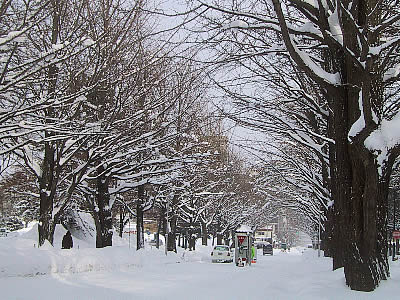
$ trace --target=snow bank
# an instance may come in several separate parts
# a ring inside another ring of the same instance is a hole
[[[198,246],[197,251],[191,251],[179,249],[178,253],[170,253],[166,256],[163,247],[157,249],[146,244],[146,248],[136,251],[136,240],[132,234],[129,238],[127,234],[122,240],[115,232],[113,236],[113,247],[108,247],[100,249],[95,248],[95,240],[91,238],[84,240],[79,239],[73,235],[74,249],[61,249],[61,242],[66,230],[63,226],[57,224],[54,236],[54,247],[46,241],[42,247],[37,248],[38,234],[38,225],[34,224],[29,228],[14,232],[7,237],[0,239],[0,277],[28,277],[39,275],[58,273],[78,273],[94,271],[108,271],[135,268],[151,267],[166,264],[172,264],[183,262],[191,262],[210,261],[211,246]]]

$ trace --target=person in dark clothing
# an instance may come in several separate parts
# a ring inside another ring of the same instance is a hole
[[[62,249],[71,249],[73,246],[73,242],[72,237],[70,231],[67,231],[67,232],[64,236],[62,240]]]

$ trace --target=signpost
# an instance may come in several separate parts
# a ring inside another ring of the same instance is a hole
[[[400,239],[400,231],[393,231],[392,236],[393,236],[393,240],[394,239],[397,240],[395,239]]]

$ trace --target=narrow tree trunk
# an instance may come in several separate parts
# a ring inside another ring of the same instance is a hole
[[[177,204],[179,199],[179,195],[177,194],[175,194],[173,198],[172,204],[173,210],[173,215],[170,220],[170,231],[168,235],[168,242],[167,247],[168,245],[168,251],[172,251],[177,252],[176,245],[176,239],[177,223],[177,219],[178,219],[176,214]]]
[[[202,240],[202,244],[203,246],[207,246],[208,240],[208,236],[207,227],[205,222],[201,222],[201,226]]]
[[[224,244],[228,246],[229,246],[230,239],[229,236],[229,230],[227,230],[226,232],[225,230],[224,239]]]
[[[40,196],[39,223],[38,229],[39,241],[38,241],[40,248],[47,239],[53,246],[55,223],[52,216],[55,193],[55,188],[58,179],[55,175],[56,170],[55,153],[53,142],[46,141],[44,149],[44,157],[42,165],[42,173],[39,179]],[[51,38],[52,44],[57,44],[60,28],[60,22],[59,7],[58,3],[51,1],[52,11],[52,27]],[[49,97],[55,98],[58,75],[58,67],[54,64],[49,66],[47,75],[48,83],[49,83],[48,92]],[[49,124],[53,122],[54,114],[54,110],[51,106],[44,111],[46,117],[45,122]],[[45,130],[45,137],[48,138],[53,134]]]
[[[156,248],[159,249],[160,243],[160,235],[163,222],[164,218],[164,213],[162,209],[160,208],[158,223],[157,229],[157,233],[155,238],[156,242]]]
[[[175,215],[171,218],[170,223],[170,231],[168,234],[168,251],[172,251],[177,252],[176,245],[176,230],[177,216]]]
[[[144,225],[143,217],[144,219],[143,205],[143,201],[145,196],[144,193],[144,185],[142,185],[138,187],[138,199],[136,205],[136,215],[137,221],[136,221],[137,241],[137,250],[144,248],[144,228],[143,223]]]
[[[54,157],[54,151],[50,145],[46,143],[45,150],[45,155],[42,167],[42,174],[39,180],[40,195],[39,224],[38,228],[39,238],[39,247],[43,245],[46,239],[53,245],[53,235],[55,226],[54,221],[52,217],[53,207],[53,194],[51,191],[51,183],[53,179],[54,167],[53,163]]]
[[[195,250],[195,245],[196,239],[192,236],[188,237],[190,238],[189,241],[189,251]]]
[[[97,211],[94,212],[94,217],[98,219],[96,226],[96,248],[101,248],[109,246],[112,246],[112,234],[113,236],[112,227],[112,219],[110,203],[110,196],[108,186],[108,180],[103,173],[104,169],[101,165],[97,171],[98,176],[97,179],[97,191],[96,195]]]
[[[187,229],[185,229],[184,240],[184,249],[186,250],[188,247],[188,233]]]
[[[123,236],[124,222],[124,213],[123,215],[124,210],[122,206],[120,208],[120,218],[119,222],[120,220],[119,229],[119,235],[122,239]]]
[[[332,206],[328,208],[327,212],[326,221],[324,224],[325,230],[323,234],[323,240],[322,238],[323,244],[324,256],[327,257],[332,257],[334,256],[333,235],[334,226],[333,225],[333,217],[334,215],[333,206]]]
[[[193,236],[193,232],[191,226],[190,229],[188,231],[188,241],[189,251],[190,251],[194,250],[194,246],[195,240]]]
[[[220,223],[218,220],[217,227],[217,245],[222,245],[222,242],[223,236],[221,232],[221,228]]]

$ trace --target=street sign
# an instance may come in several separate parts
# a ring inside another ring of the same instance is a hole
[[[393,231],[393,238],[396,239],[400,239],[400,231]]]
[[[237,236],[239,243],[240,244],[242,244],[246,237],[247,236]]]

